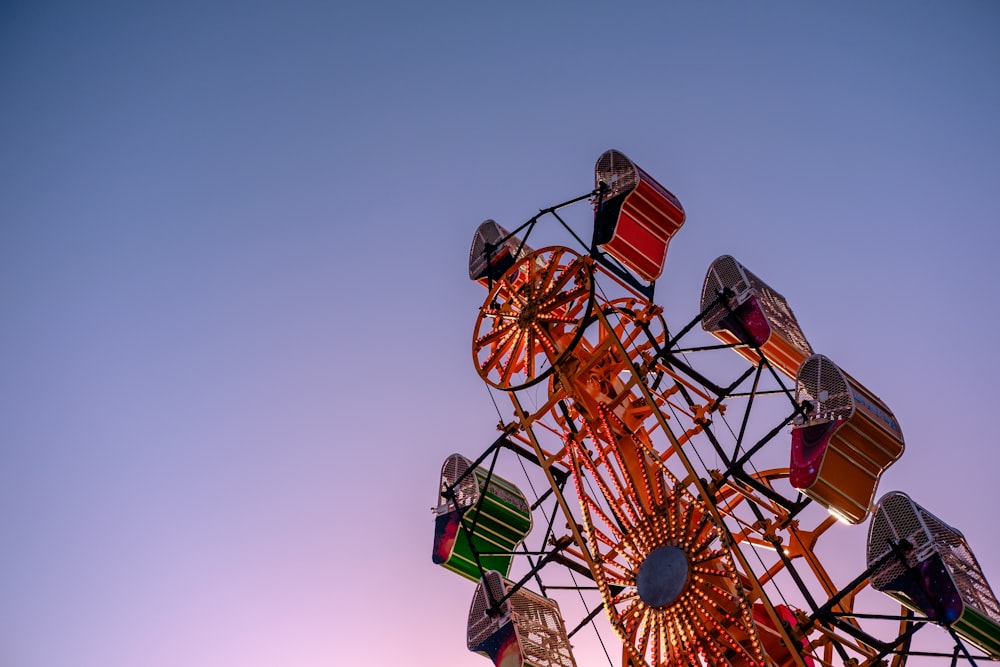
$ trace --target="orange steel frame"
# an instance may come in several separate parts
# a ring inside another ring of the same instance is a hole
[[[915,621],[901,610],[899,635],[885,643],[873,638],[853,616],[856,596],[868,583],[863,577],[849,590],[840,590],[815,553],[817,543],[835,523],[828,517],[806,528],[800,522],[801,499],[782,499],[778,486],[787,475],[787,468],[752,474],[698,468],[691,457],[713,437],[713,423],[733,400],[680,371],[668,361],[665,330],[650,339],[646,332],[659,316],[659,308],[591,260],[561,248],[548,248],[530,255],[493,287],[480,313],[472,354],[486,383],[509,392],[521,440],[530,444],[552,488],[575,547],[566,552],[589,569],[602,594],[611,624],[624,642],[622,666],[663,665],[682,660],[698,665],[699,656],[713,664],[746,665],[778,664],[774,656],[764,657],[751,615],[754,604],[763,609],[786,651],[782,665],[833,665],[838,657],[843,664],[876,665],[888,654],[893,667],[903,666],[905,644]],[[696,508],[702,538],[713,535],[712,568],[698,574],[716,593],[668,612],[622,597],[642,550],[623,546],[631,537],[614,524],[637,526],[659,512],[672,497],[677,507]],[[783,577],[793,579],[822,613],[799,612],[794,627],[782,622],[767,588]],[[595,277],[612,280],[632,294],[627,300],[610,300],[594,292]],[[545,400],[531,409],[524,400],[521,388],[548,381]],[[576,505],[563,491],[557,480],[568,470],[574,474]],[[715,645],[707,636],[722,632],[731,638]],[[730,606],[720,613],[705,611],[712,602]],[[655,374],[661,378],[655,390],[649,378]],[[559,444],[542,443],[539,433]]]

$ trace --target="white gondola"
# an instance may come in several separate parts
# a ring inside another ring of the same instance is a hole
[[[496,604],[508,594],[512,585],[496,571],[486,573],[477,586],[469,612],[467,643],[469,650],[488,656],[497,667],[576,667],[564,621],[556,602],[520,587],[496,608]]]

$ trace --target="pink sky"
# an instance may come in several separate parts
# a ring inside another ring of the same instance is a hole
[[[706,266],[730,252],[788,297],[812,343],[886,400],[902,426],[908,449],[879,490],[901,489],[965,533],[995,587],[1000,579],[992,394],[1000,366],[993,339],[1000,288],[991,273],[998,240],[1000,8],[986,1],[829,6],[720,4],[690,8],[640,5],[299,4],[261,3],[8,3],[0,11],[0,393],[4,407],[0,424],[0,665],[16,667],[242,667],[383,664],[462,667],[489,664],[465,649],[465,620],[473,585],[431,564],[432,507],[440,464],[453,451],[473,456],[495,437],[496,409],[471,363],[470,337],[483,290],[465,277],[470,234],[487,217],[512,227],[542,208],[590,190],[594,159],[607,148],[620,148],[681,198],[689,218],[671,246],[657,298],[672,325],[694,316]],[[857,529],[844,529],[844,550],[828,557],[847,572],[863,566]],[[605,664],[600,650],[581,637],[578,664]]]

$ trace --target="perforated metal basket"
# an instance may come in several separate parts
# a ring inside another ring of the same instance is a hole
[[[795,346],[801,350],[804,356],[812,355],[812,349],[786,300],[783,296],[729,255],[724,255],[716,259],[710,266],[704,281],[701,296],[701,308],[704,312],[716,299],[719,293],[728,290],[733,293],[729,300],[730,308],[735,309],[748,300],[752,295],[756,297],[771,327]],[[705,330],[711,332],[720,329],[720,321],[730,312],[720,303],[703,317],[702,325]]]
[[[469,650],[489,655],[498,664],[508,664],[506,660],[527,667],[576,667],[564,621],[556,602],[523,588],[518,589],[495,610],[494,604],[504,598],[513,585],[496,572],[491,570],[481,579],[473,597],[468,619],[467,644]],[[519,660],[511,657],[515,650],[519,655]]]
[[[532,513],[526,498],[516,485],[480,467],[473,467],[472,462],[459,454],[453,454],[447,458],[442,466],[438,505],[436,509],[434,546],[432,556],[434,562],[464,577],[478,581],[483,570],[496,570],[505,575],[510,571],[514,551],[532,529]]]
[[[995,660],[1000,658],[1000,606],[973,553],[961,532],[947,524],[910,499],[906,494],[897,491],[886,494],[876,505],[868,536],[867,555],[872,587],[923,613],[931,620],[950,627],[959,635],[981,648]]]
[[[806,424],[809,425],[850,418],[855,413],[855,403],[848,378],[839,367],[825,356],[818,354],[809,357],[801,364],[796,375],[796,401],[800,403],[807,401],[813,406],[806,418]]]
[[[884,471],[902,456],[905,447],[901,429],[889,409],[880,399],[823,355],[812,355],[802,362],[796,374],[796,401],[803,405],[806,414],[797,420],[793,427],[788,482],[845,522],[857,525],[866,519],[874,502],[878,482]]]
[[[685,221],[685,213],[679,199],[618,150],[608,150],[599,157],[595,165],[595,187],[604,190],[595,210],[594,242],[644,281],[655,281],[662,272],[669,242]]]
[[[899,577],[935,555],[940,556],[964,602],[991,618],[995,623],[1000,623],[1000,606],[963,534],[916,503],[905,492],[893,491],[883,496],[876,505],[869,529],[867,555],[869,567],[883,561],[871,578],[873,588],[882,591],[888,590]],[[893,547],[905,542],[908,546],[905,552],[905,559],[886,557],[893,552]]]
[[[595,166],[595,185],[599,186],[603,182],[608,189],[605,195],[605,199],[611,199],[635,188],[639,181],[639,176],[636,165],[620,151],[612,149],[605,152],[600,156]]]
[[[520,259],[534,251],[515,236],[511,236],[507,230],[492,220],[486,220],[479,226],[474,234],[469,257],[469,275],[471,280],[498,280],[506,270]]]
[[[505,507],[512,513],[524,516],[530,526],[530,507],[524,494],[516,485],[495,474],[490,476],[487,470],[479,466],[470,472],[472,461],[457,453],[448,456],[442,466],[439,506],[447,506],[448,510],[461,509],[465,510],[477,505],[483,495],[487,496],[486,500]],[[454,498],[449,498],[446,491],[451,488]]]

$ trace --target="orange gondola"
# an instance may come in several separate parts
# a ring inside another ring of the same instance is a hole
[[[858,524],[866,518],[872,506],[878,481],[883,472],[904,454],[904,441],[900,427],[888,407],[865,387],[845,373],[824,355],[809,356],[800,366],[796,375],[796,401],[805,406],[806,416],[793,427],[791,459],[789,477],[791,484],[847,523]]]
[[[726,344],[743,344],[734,348],[739,354],[755,365],[761,360],[755,348],[770,364],[790,377],[794,377],[799,366],[813,351],[785,298],[761,280],[731,256],[725,255],[718,258],[710,265],[704,281],[701,296],[702,328]],[[720,294],[726,300],[720,302]]]

